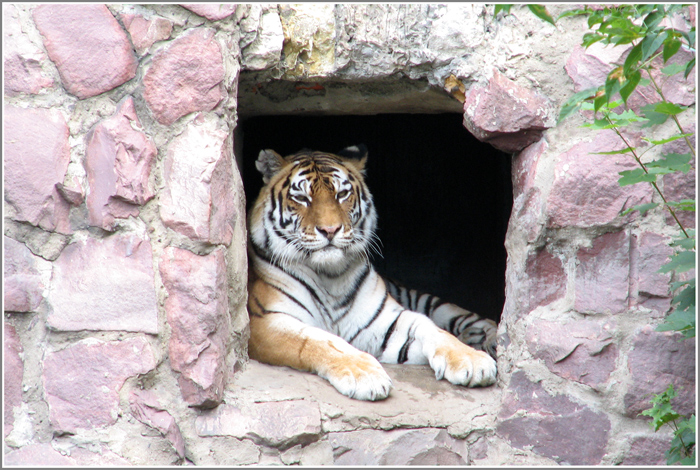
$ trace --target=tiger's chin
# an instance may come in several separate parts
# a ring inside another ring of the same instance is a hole
[[[345,250],[334,246],[327,246],[325,248],[312,252],[308,258],[306,264],[318,273],[331,276],[337,276],[347,269],[351,261],[348,257]]]

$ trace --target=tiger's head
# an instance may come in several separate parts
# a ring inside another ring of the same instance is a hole
[[[370,194],[364,181],[364,169],[367,158],[367,152],[365,146],[353,146],[335,154],[305,150],[283,157],[271,150],[261,150],[255,165],[262,174],[265,185],[261,190],[250,216],[249,225],[253,247],[260,255],[283,267],[293,265],[305,265],[318,273],[330,276],[337,276],[346,270],[348,266],[367,256],[372,245],[377,216]]]

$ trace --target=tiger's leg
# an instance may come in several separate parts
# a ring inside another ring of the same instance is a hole
[[[393,329],[386,334],[390,335],[387,345],[379,359],[383,362],[406,363],[429,363],[438,380],[444,378],[454,384],[469,386],[487,386],[496,382],[497,369],[495,360],[486,353],[475,349],[459,341],[456,337],[439,327],[423,314],[406,310],[398,317]]]
[[[408,288],[396,280],[384,278],[385,282],[390,293],[404,308],[427,315],[439,327],[451,333],[464,343],[476,349],[488,352],[496,360],[497,328],[497,323],[490,319],[480,317],[479,315],[456,305],[445,301],[436,296]]]
[[[250,322],[251,337],[249,343],[249,354],[251,358],[273,365],[284,365],[300,370],[312,372],[327,380],[341,393],[349,397],[362,400],[380,400],[387,397],[392,387],[391,380],[378,361],[372,356],[355,348],[341,338],[323,330],[306,324],[288,315],[279,313],[268,313],[263,315],[251,315]]]

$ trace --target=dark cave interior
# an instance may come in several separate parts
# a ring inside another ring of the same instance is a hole
[[[260,149],[272,149],[284,156],[304,148],[332,152],[363,142],[369,150],[366,181],[373,194],[379,217],[378,237],[381,241],[382,257],[374,255],[373,262],[378,271],[402,282],[406,285],[441,297],[494,320],[499,321],[504,302],[506,255],[504,240],[512,206],[511,157],[476,139],[462,126],[462,114],[380,114],[365,116],[257,116],[241,120],[235,137],[242,140],[241,171],[249,208],[256,198],[263,181],[254,164]]]

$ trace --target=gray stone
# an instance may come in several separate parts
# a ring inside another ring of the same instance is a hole
[[[14,408],[22,405],[22,385],[24,373],[24,364],[21,356],[23,352],[21,341],[14,327],[5,322],[3,328],[4,328],[3,345],[3,398],[4,420],[4,436],[6,437],[12,432],[14,421]]]

